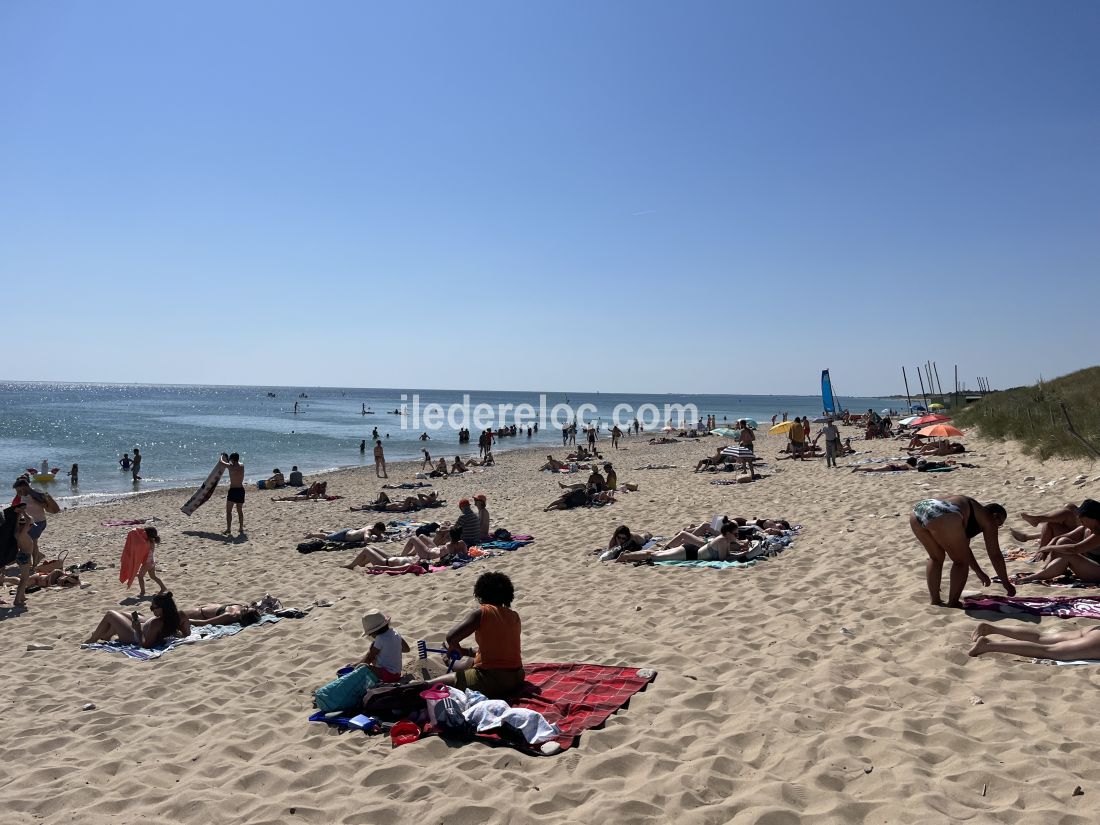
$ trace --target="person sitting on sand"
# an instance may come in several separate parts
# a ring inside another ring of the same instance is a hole
[[[990,653],[1002,653],[1024,657],[1060,661],[1093,660],[1100,658],[1100,626],[1063,631],[1044,635],[1036,628],[1010,628],[981,621],[973,631],[972,638],[974,643],[967,654],[975,657]],[[1009,641],[990,639],[994,635],[1006,637]]]
[[[304,481],[303,476],[296,465],[293,465],[287,481],[288,486],[299,487],[304,486]]]
[[[618,562],[654,561],[711,561],[742,560],[746,557],[742,546],[737,540],[737,524],[730,522],[722,525],[718,536],[700,544],[693,543],[699,538],[682,532],[676,537],[679,541],[671,541],[663,547],[646,551],[625,552],[619,555]]]
[[[286,486],[285,478],[281,471],[277,468],[274,468],[272,476],[264,481],[264,489],[277,489]]]
[[[103,619],[84,644],[106,641],[116,638],[121,642],[147,648],[159,646],[167,639],[174,636],[189,637],[191,630],[189,619],[179,611],[170,592],[153,594],[151,602],[152,617],[143,620],[137,610],[128,615],[116,610],[107,611]]]
[[[327,497],[327,482],[319,481],[313,483],[308,487],[291,496],[275,497],[270,498],[273,501],[315,501],[319,499]]]
[[[1044,550],[1052,557],[1044,568],[1031,574],[1019,576],[1015,580],[1015,584],[1027,584],[1052,580],[1071,572],[1080,582],[1100,583],[1100,502],[1087,498],[1076,510],[1079,528],[1052,539]]]
[[[467,467],[460,457],[456,455],[452,463],[450,471],[451,474],[457,474],[466,472]]]
[[[615,491],[618,487],[618,482],[617,475],[611,463],[604,463],[603,467],[605,475],[605,490]]]
[[[559,482],[559,488],[566,490],[575,490],[579,489],[586,490],[594,487],[596,492],[600,492],[607,488],[605,479],[600,473],[597,465],[592,465],[590,474],[587,480],[581,483],[572,483],[568,484]]]
[[[581,446],[577,446],[573,453],[569,453],[566,457],[568,461],[586,461],[591,460],[594,456],[582,444]]]
[[[349,667],[367,666],[382,684],[392,684],[400,681],[402,673],[402,654],[410,652],[409,644],[391,627],[391,618],[379,610],[369,610],[362,618],[364,634],[373,637],[369,651],[359,660],[348,664]]]
[[[970,541],[979,534],[983,535],[987,554],[1007,594],[1014,595],[1016,591],[1009,579],[1005,561],[998,544],[998,532],[1008,516],[999,503],[981,504],[967,496],[949,496],[942,499],[926,499],[917,503],[910,518],[911,529],[928,554],[926,576],[931,605],[942,606],[941,591],[942,567],[946,558],[952,560],[947,607],[961,607],[960,597],[967,580],[968,570],[973,570],[984,587],[990,586],[991,580],[981,569],[970,548]]]
[[[373,525],[365,525],[360,528],[347,528],[336,531],[331,531],[324,529],[315,530],[305,534],[306,538],[321,539],[328,542],[339,543],[377,542],[386,540],[386,525],[382,522],[378,522]]]
[[[442,477],[448,477],[448,472],[446,459],[440,458],[436,464],[434,469],[429,473],[429,477],[435,478]]]
[[[725,457],[723,454],[724,447],[719,446],[713,456],[704,457],[697,462],[693,472],[698,473],[703,469],[709,467],[716,467],[724,463]]]
[[[1010,530],[1012,537],[1018,542],[1029,542],[1038,539],[1040,549],[1044,548],[1056,538],[1066,536],[1077,542],[1085,537],[1078,516],[1078,507],[1070,503],[1063,507],[1045,514],[1035,514],[1021,513],[1020,517],[1032,527],[1042,526],[1039,533],[1028,533],[1014,528]],[[1041,557],[1046,558],[1045,552]]]
[[[564,463],[556,459],[551,455],[547,455],[547,462],[539,468],[539,471],[549,471],[556,472],[567,467]]]
[[[180,614],[186,617],[192,626],[200,626],[238,624],[247,626],[257,623],[261,616],[261,612],[256,606],[242,603],[230,603],[226,604],[212,603],[207,603],[194,608],[181,610]]]

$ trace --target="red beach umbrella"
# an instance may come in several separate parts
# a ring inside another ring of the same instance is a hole
[[[911,426],[922,427],[927,425],[940,423],[950,421],[950,417],[938,414],[933,414],[929,415],[923,416],[910,423]]]

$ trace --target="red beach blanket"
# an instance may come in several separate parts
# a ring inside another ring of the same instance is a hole
[[[511,707],[528,708],[542,714],[550,722],[558,725],[563,733],[553,739],[564,750],[576,745],[582,732],[602,725],[613,713],[626,706],[632,696],[641,691],[657,676],[654,670],[574,663],[536,663],[524,665],[526,675],[525,682],[518,693],[504,699]],[[520,740],[505,739],[491,731],[477,734],[475,738],[494,745],[506,744],[533,755],[541,753],[537,747],[527,745]]]
[[[1019,613],[1042,616],[1100,618],[1100,599],[1093,597],[1068,597],[1064,598],[987,596],[983,597],[967,597],[962,600],[964,608],[970,610],[990,610],[1008,614]]]

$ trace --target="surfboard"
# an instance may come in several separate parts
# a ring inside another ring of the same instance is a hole
[[[217,486],[226,466],[219,461],[203,483],[181,508],[181,512],[189,516],[201,506],[209,500]]]

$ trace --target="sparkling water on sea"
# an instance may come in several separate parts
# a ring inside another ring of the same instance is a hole
[[[431,441],[418,440],[426,428],[423,405],[438,404],[444,411],[468,394],[470,406],[488,404],[487,426],[497,423],[499,406],[530,404],[538,415],[541,394],[533,392],[461,391],[290,387],[0,383],[0,467],[12,480],[27,468],[37,468],[43,459],[60,469],[55,482],[39,484],[70,505],[94,503],[141,491],[195,486],[207,475],[221,451],[240,452],[250,482],[267,477],[276,466],[286,474],[296,464],[303,473],[373,464],[371,434],[377,427],[388,461],[420,459],[423,446],[435,457],[476,454],[477,422],[466,422],[473,431],[473,445],[458,445],[456,431],[444,421],[442,429],[428,430]],[[774,413],[819,416],[822,401],[816,396],[613,394],[547,392],[546,415],[558,404],[592,405],[585,418],[602,420],[604,437],[616,405],[655,405],[658,413],[650,432],[666,422],[665,404],[695,405],[700,416],[715,415],[720,425],[740,417],[754,417],[764,429]],[[493,451],[533,445],[561,446],[560,432],[548,420],[536,435],[502,439]],[[136,483],[118,467],[119,456],[137,446],[143,455],[142,480]],[[839,402],[853,411],[901,406],[886,399],[842,397]],[[72,488],[65,474],[74,462],[79,464],[79,487]],[[422,419],[414,421],[413,395],[419,395]],[[359,442],[367,439],[366,454],[359,453]],[[394,415],[403,405],[410,415]],[[562,409],[558,421],[568,418]]]

